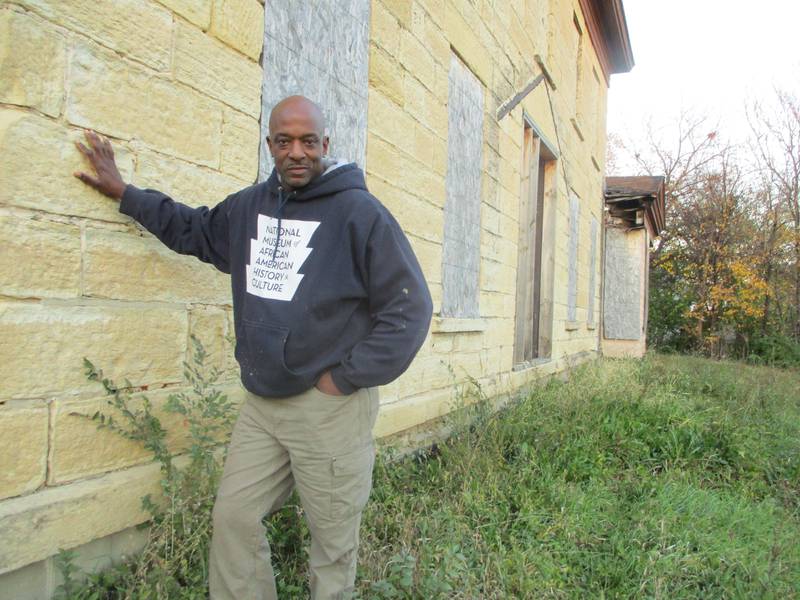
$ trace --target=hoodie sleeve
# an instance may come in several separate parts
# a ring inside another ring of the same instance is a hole
[[[331,370],[332,379],[341,392],[349,394],[360,388],[387,384],[402,374],[408,367],[427,336],[432,314],[432,302],[429,290],[420,266],[406,237],[397,222],[387,213],[373,229],[367,243],[366,264],[369,294],[369,303],[373,324],[370,334],[358,343],[341,363]]]
[[[129,184],[126,188],[120,203],[120,212],[135,219],[169,248],[181,254],[192,255],[204,262],[212,264],[222,272],[230,273],[229,238],[227,199],[213,208],[204,207],[193,208],[177,202],[161,192],[148,189],[143,190]]]

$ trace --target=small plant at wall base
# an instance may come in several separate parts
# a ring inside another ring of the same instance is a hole
[[[153,404],[145,394],[133,394],[130,381],[122,388],[85,358],[87,379],[101,383],[109,396],[108,403],[117,416],[97,412],[91,418],[102,428],[109,429],[126,438],[140,443],[153,454],[161,469],[161,498],[155,500],[148,495],[142,499],[144,508],[151,514],[148,539],[142,553],[121,567],[105,573],[89,576],[88,584],[79,591],[61,589],[62,597],[78,599],[101,598],[204,598],[207,578],[207,561],[211,530],[211,513],[221,471],[222,452],[236,414],[235,405],[215,387],[220,375],[219,369],[206,367],[208,355],[201,342],[192,336],[192,361],[184,363],[184,375],[192,390],[170,395],[164,407],[167,412],[181,415],[188,431],[188,445],[185,456],[174,457],[168,445],[166,430],[155,413]]]

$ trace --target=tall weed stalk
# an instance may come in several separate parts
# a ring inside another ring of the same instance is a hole
[[[71,591],[69,597],[77,599],[100,598],[166,598],[173,599],[204,598],[207,578],[207,560],[211,534],[211,513],[221,472],[223,453],[236,412],[233,403],[216,386],[220,376],[219,369],[206,367],[208,355],[201,342],[192,336],[192,360],[184,363],[184,376],[191,390],[169,395],[163,410],[181,416],[186,432],[181,455],[176,456],[168,443],[167,434],[149,398],[143,393],[134,393],[130,381],[121,387],[88,360],[84,359],[87,379],[100,383],[106,391],[111,414],[98,411],[91,417],[99,426],[141,444],[151,452],[161,471],[159,497],[143,496],[142,505],[151,515],[147,540],[142,552],[121,568],[89,577],[88,585],[80,591]]]

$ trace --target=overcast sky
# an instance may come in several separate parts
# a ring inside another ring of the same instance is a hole
[[[635,138],[649,114],[657,126],[669,127],[682,108],[703,111],[719,123],[720,134],[734,141],[746,135],[748,128],[743,109],[745,101],[757,98],[769,98],[775,85],[800,94],[800,0],[623,0],[635,63],[631,73],[611,76],[607,129],[628,139]]]

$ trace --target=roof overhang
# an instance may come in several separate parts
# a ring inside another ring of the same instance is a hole
[[[580,4],[592,43],[595,49],[607,83],[611,74],[628,72],[634,67],[634,62],[622,0],[580,0]]]
[[[665,230],[665,209],[664,176],[635,176],[633,177],[606,177],[605,182],[605,202],[611,216],[621,219],[632,229],[639,228],[645,226],[655,238]],[[643,214],[645,223],[637,223],[637,214]]]

